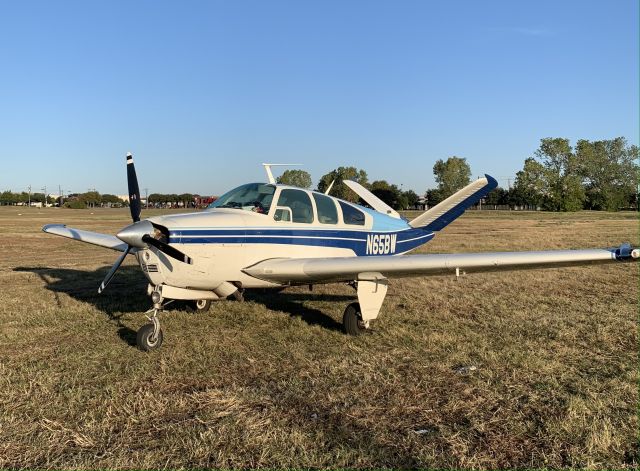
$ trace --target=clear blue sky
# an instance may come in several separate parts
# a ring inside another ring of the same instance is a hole
[[[466,157],[475,175],[512,176],[545,136],[597,139],[625,136],[631,143],[638,144],[639,73],[638,2],[634,0],[590,1],[329,1],[100,1],[4,1],[0,3],[0,189],[56,188],[82,192],[92,187],[104,193],[126,194],[125,152],[133,151],[141,187],[154,192],[217,194],[244,182],[265,180],[260,162],[302,162],[316,182],[321,175],[341,165],[365,168],[371,180],[385,179],[420,192],[433,185],[433,162],[452,155]]]

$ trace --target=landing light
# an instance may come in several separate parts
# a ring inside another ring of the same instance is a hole
[[[152,302],[155,304],[159,304],[162,300],[162,297],[160,292],[158,291],[154,291],[151,295]]]

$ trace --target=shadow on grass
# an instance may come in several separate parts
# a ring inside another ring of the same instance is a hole
[[[19,272],[29,272],[38,275],[43,282],[46,288],[54,293],[58,307],[63,307],[58,294],[63,293],[79,301],[91,304],[107,315],[108,319],[116,324],[118,328],[118,336],[126,343],[131,346],[136,346],[136,331],[122,323],[121,318],[124,314],[145,312],[150,306],[150,302],[146,292],[147,281],[141,273],[138,267],[133,266],[121,267],[103,294],[98,294],[97,289],[101,282],[109,271],[110,267],[106,266],[94,271],[87,271],[71,269],[38,267],[18,267],[13,270]]]
[[[320,326],[329,330],[342,330],[342,324],[336,321],[331,317],[320,310],[307,307],[302,304],[305,301],[322,301],[337,302],[335,301],[352,302],[356,296],[324,294],[315,295],[312,293],[295,293],[279,292],[276,290],[246,290],[244,299],[264,305],[269,310],[286,312],[290,317],[298,317],[308,324]]]
[[[119,328],[118,335],[129,344],[134,345],[136,333],[121,323],[120,317],[129,313],[142,313],[151,307],[151,302],[146,293],[147,280],[136,265],[121,267],[105,291],[101,295],[96,291],[111,267],[105,266],[94,271],[60,268],[34,267],[16,267],[13,271],[34,273],[40,277],[46,288],[54,293],[58,306],[63,307],[58,296],[61,292],[81,302],[89,303],[106,314]],[[325,294],[279,292],[275,290],[246,290],[245,299],[264,305],[269,310],[285,312],[292,317],[298,317],[310,325],[316,325],[332,330],[341,330],[342,326],[332,318],[318,309],[305,307],[303,303],[307,301],[343,302],[348,303],[354,300],[356,296]],[[184,303],[171,304],[171,309],[191,309]]]

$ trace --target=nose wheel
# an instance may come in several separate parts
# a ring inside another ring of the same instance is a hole
[[[147,317],[151,322],[144,325],[138,330],[136,338],[136,343],[139,349],[143,351],[148,351],[159,348],[162,344],[163,340],[163,333],[160,326],[160,322],[158,316],[158,309],[153,309],[153,313],[151,317]]]

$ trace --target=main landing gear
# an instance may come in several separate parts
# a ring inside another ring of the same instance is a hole
[[[362,315],[360,311],[360,307],[359,303],[355,302],[348,305],[345,310],[343,316],[343,326],[345,333],[355,336],[361,335],[367,328],[363,320]]]
[[[194,310],[198,312],[205,312],[209,310],[211,306],[211,300],[202,299],[194,301],[191,301],[191,305]]]
[[[350,304],[346,307],[343,316],[343,326],[345,333],[355,336],[362,335],[369,327],[370,321],[377,318],[384,299],[386,295],[388,282],[386,278],[381,274],[376,272],[359,273],[357,280],[352,284],[357,291],[358,301]]]

